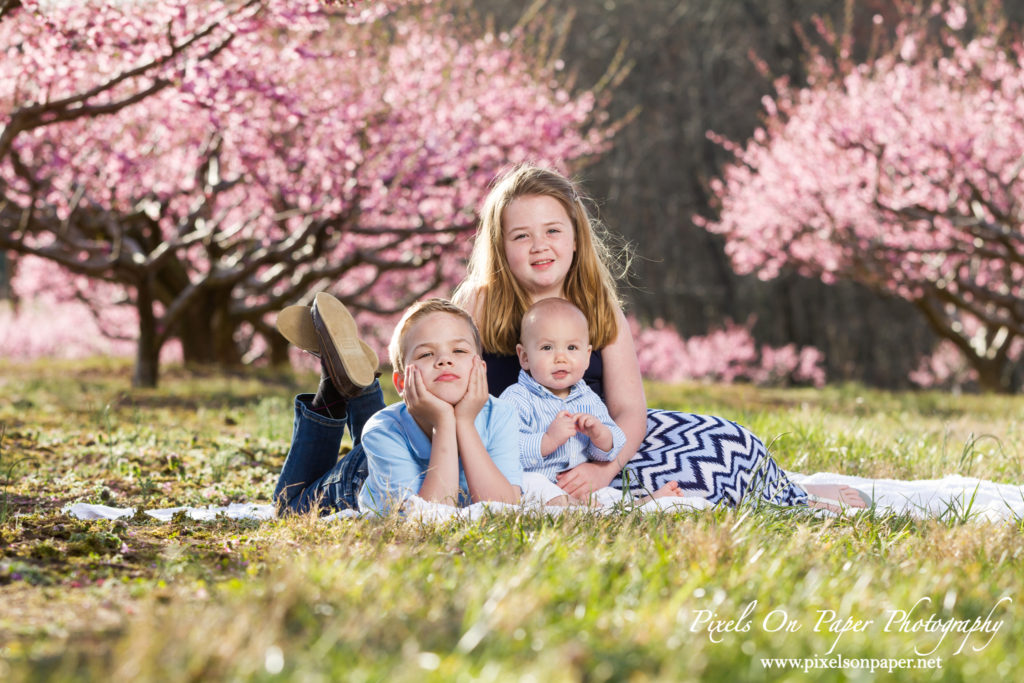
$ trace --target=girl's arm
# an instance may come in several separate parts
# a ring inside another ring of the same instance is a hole
[[[466,395],[455,406],[455,414],[458,454],[465,474],[472,502],[491,501],[518,503],[520,498],[519,489],[511,484],[492,459],[475,425],[476,417],[488,400],[486,370],[482,360],[475,358]],[[519,425],[515,425],[517,433]]]
[[[601,351],[604,368],[603,385],[607,408],[612,419],[625,433],[626,441],[615,460],[609,463],[586,463],[558,475],[558,485],[576,498],[584,498],[597,489],[607,486],[633,456],[646,435],[647,420],[645,395],[634,345],[628,323],[622,310],[617,309],[618,332],[615,340]]]
[[[634,343],[628,322],[620,307],[617,311],[618,334],[615,341],[601,351],[604,368],[603,385],[607,408],[612,419],[626,434],[626,442],[617,457],[618,467],[615,474],[633,457],[646,435],[647,425],[647,405]]]

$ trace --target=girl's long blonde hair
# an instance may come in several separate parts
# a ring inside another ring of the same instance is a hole
[[[514,355],[522,318],[531,302],[526,292],[511,274],[503,244],[503,218],[505,210],[515,199],[526,196],[547,196],[555,199],[563,206],[573,225],[576,249],[563,286],[564,296],[583,311],[588,319],[591,343],[595,350],[610,344],[618,335],[617,310],[619,304],[615,281],[610,269],[611,253],[604,240],[598,235],[573,182],[557,172],[531,165],[519,165],[497,178],[484,203],[466,278],[455,291],[453,300],[475,312],[484,349],[492,353]]]

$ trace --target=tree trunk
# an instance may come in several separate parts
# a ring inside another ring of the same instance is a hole
[[[226,314],[230,301],[230,290],[209,292],[187,311],[178,326],[178,333],[182,343],[184,361],[186,365],[209,365],[232,366],[240,364],[241,358],[237,344],[234,339],[237,323]]]
[[[10,259],[5,251],[0,251],[0,300],[12,299],[12,293],[10,285],[11,275],[12,277]]]
[[[290,345],[287,340],[275,331],[266,339],[269,347],[269,362],[274,367],[284,367],[290,364],[290,358],[289,353]]]
[[[969,358],[970,363],[977,373],[979,387],[982,391],[998,393],[1014,393],[1020,390],[1020,373],[1015,363],[1000,355],[993,359],[980,357],[975,355]]]
[[[151,284],[147,275],[139,284],[137,295],[137,304],[139,319],[139,336],[137,346],[136,360],[132,385],[138,387],[156,387],[158,382],[160,346],[158,340],[156,321],[153,308],[154,301]]]

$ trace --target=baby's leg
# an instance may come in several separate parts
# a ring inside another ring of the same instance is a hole
[[[651,497],[653,498],[672,497],[683,497],[684,493],[680,489],[679,481],[670,481],[654,492]]]
[[[578,503],[568,493],[549,480],[545,476],[535,472],[524,472],[522,480],[522,488],[523,501],[535,505],[541,504],[547,506],[566,506]]]

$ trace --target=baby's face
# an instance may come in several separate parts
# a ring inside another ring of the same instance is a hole
[[[556,310],[547,315],[539,316],[523,328],[523,343],[517,345],[517,352],[522,368],[528,371],[535,380],[561,398],[567,397],[572,386],[581,380],[589,364],[591,350],[586,320],[579,315]]]

